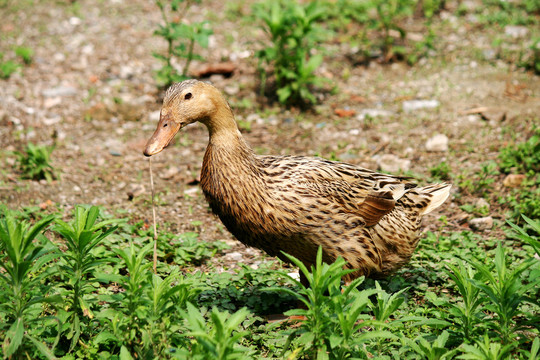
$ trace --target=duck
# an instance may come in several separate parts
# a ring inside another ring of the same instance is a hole
[[[384,174],[351,164],[316,157],[285,155],[257,155],[248,144],[239,130],[232,110],[222,93],[211,84],[193,79],[171,85],[166,91],[156,130],[147,142],[143,154],[148,157],[159,153],[168,146],[176,134],[184,127],[195,122],[203,123],[208,130],[209,138],[201,169],[200,186],[211,209],[235,238],[247,246],[257,248],[286,262],[291,262],[285,254],[292,255],[309,268],[315,264],[318,248],[322,248],[322,260],[330,264],[340,257],[347,261],[345,267],[352,270],[343,280],[349,282],[360,276],[380,278],[390,275],[409,261],[418,243],[422,217],[442,205],[449,196],[451,184],[444,183],[432,184],[420,187],[408,177]],[[306,284],[305,276],[300,272],[301,283]]]

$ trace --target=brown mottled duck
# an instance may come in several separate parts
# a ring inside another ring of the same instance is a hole
[[[166,92],[157,129],[149,140],[144,151],[145,156],[152,156],[163,150],[182,127],[197,121],[203,123],[209,130],[209,141],[201,169],[201,187],[212,210],[235,237],[245,245],[258,248],[287,262],[283,252],[293,255],[309,267],[315,262],[318,246],[322,247],[324,262],[331,262],[340,256],[348,262],[347,267],[358,270],[344,280],[349,281],[359,276],[378,277],[385,276],[405,264],[410,258],[418,242],[421,217],[437,208],[448,198],[451,184],[436,184],[418,187],[407,178],[379,173],[354,165],[312,157],[256,155],[241,135],[230,107],[218,89],[211,85],[193,79],[172,85]]]

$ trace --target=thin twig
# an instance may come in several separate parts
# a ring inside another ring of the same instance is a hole
[[[156,275],[157,273],[157,242],[158,236],[157,238],[156,219],[156,213],[154,199],[155,190],[154,189],[153,175],[151,163],[151,158],[149,158],[150,179],[151,187],[152,208],[153,216],[153,223],[154,239],[153,260],[153,270]]]

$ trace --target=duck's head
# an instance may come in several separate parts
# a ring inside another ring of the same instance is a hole
[[[216,113],[224,107],[230,112],[230,108],[219,91],[212,85],[196,80],[187,80],[182,82],[174,84],[166,91],[160,115],[160,120],[154,133],[147,143],[143,152],[145,156],[151,156],[160,152],[168,145],[179,130],[187,125],[197,121],[204,123],[207,127],[211,127],[212,119],[216,117]]]

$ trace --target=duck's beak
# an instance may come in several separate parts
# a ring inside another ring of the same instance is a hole
[[[152,136],[148,141],[143,152],[144,155],[149,157],[158,153],[162,151],[166,147],[167,147],[173,138],[180,129],[182,127],[180,123],[175,122],[171,117],[170,114],[166,115],[161,114],[159,122],[157,128]]]

